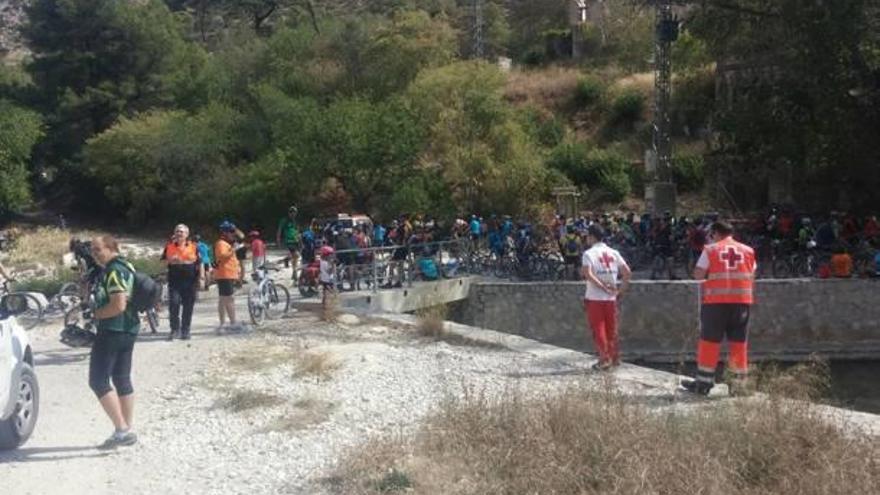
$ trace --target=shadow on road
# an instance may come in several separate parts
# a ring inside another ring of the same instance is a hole
[[[96,446],[77,446],[75,447],[41,447],[27,448],[27,447],[9,451],[0,451],[0,464],[9,463],[58,461],[67,459],[82,458],[96,458],[108,456],[113,452],[106,451],[99,451]]]
[[[72,348],[70,350],[50,351],[39,352],[34,357],[36,367],[53,366],[60,366],[83,361],[89,358],[90,349]]]

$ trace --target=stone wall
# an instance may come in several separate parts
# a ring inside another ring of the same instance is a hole
[[[880,282],[869,280],[769,280],[757,282],[756,297],[751,323],[751,352],[755,358],[770,357],[797,360],[814,352],[831,358],[880,359]],[[454,305],[451,318],[465,324],[513,333],[544,342],[580,350],[593,350],[582,306],[583,283],[487,283],[471,285],[468,300]],[[698,332],[699,284],[689,281],[635,281],[620,306],[620,333],[622,350],[627,357],[659,361],[675,361],[692,357]]]

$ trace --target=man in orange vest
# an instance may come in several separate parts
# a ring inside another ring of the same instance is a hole
[[[716,221],[711,227],[711,235],[713,242],[705,247],[694,269],[694,279],[703,280],[701,289],[702,299],[700,318],[701,328],[697,354],[697,379],[683,381],[682,385],[687,391],[707,396],[714,384],[716,366],[719,360],[722,341],[726,336],[729,348],[729,368],[735,378],[730,389],[734,393],[744,384],[748,369],[747,342],[748,324],[753,297],[754,275],[756,268],[755,254],[752,248],[732,239],[733,227],[728,222]]]
[[[176,334],[183,340],[188,340],[190,336],[190,328],[197,291],[204,281],[204,268],[199,256],[197,243],[189,241],[189,228],[183,224],[179,224],[175,228],[172,240],[166,245],[161,258],[167,265],[167,275],[169,295],[169,312],[171,331],[167,339],[172,341]]]

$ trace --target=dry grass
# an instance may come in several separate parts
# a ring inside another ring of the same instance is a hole
[[[300,348],[276,345],[266,345],[245,349],[237,352],[226,359],[226,363],[233,368],[244,371],[258,371],[272,368],[287,363],[293,362],[297,359],[301,352]]]
[[[322,306],[320,312],[321,320],[328,323],[335,323],[338,319],[340,313],[339,308],[339,296],[337,291],[331,291],[325,295],[326,301]]]
[[[306,397],[297,401],[293,404],[294,409],[283,414],[277,417],[268,424],[264,430],[269,431],[292,432],[304,429],[314,425],[319,424],[327,420],[335,408],[335,404],[322,400],[310,397]]]
[[[509,74],[505,90],[505,98],[512,103],[532,106],[549,110],[555,110],[563,108],[571,102],[580,73],[575,69],[560,67],[552,67],[547,69],[531,70],[514,69]]]
[[[215,402],[214,408],[219,408],[234,412],[240,412],[257,408],[270,408],[286,402],[282,397],[259,391],[238,389],[230,392],[229,394]]]
[[[599,391],[576,388],[539,400],[527,400],[510,393],[494,401],[475,394],[447,402],[412,440],[391,439],[374,441],[345,457],[334,481],[343,493],[380,493],[399,490],[421,494],[602,494],[606,493],[733,494],[796,493],[800,494],[873,493],[880,484],[880,444],[873,438],[844,434],[806,403],[777,398],[725,401],[687,409],[652,409],[610,389]]]
[[[422,309],[416,312],[417,320],[417,328],[420,335],[431,338],[440,339],[446,334],[445,327],[445,319],[447,315],[447,311],[445,306],[439,305]]]
[[[294,377],[298,378],[310,376],[323,380],[331,378],[334,372],[341,368],[341,363],[337,360],[329,352],[304,352],[298,356]]]
[[[18,230],[15,238],[14,245],[9,254],[9,264],[15,269],[25,269],[40,265],[53,267],[61,264],[63,255],[68,252],[69,241],[73,237],[84,239],[90,239],[100,233],[92,231],[81,231],[73,232],[52,227],[40,227],[30,230]]]

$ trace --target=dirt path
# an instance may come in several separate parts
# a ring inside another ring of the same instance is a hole
[[[145,449],[160,448],[151,444],[150,436],[143,436],[143,446],[111,452],[98,451],[95,447],[112,432],[112,425],[103,413],[87,385],[88,365],[88,349],[70,349],[57,340],[60,322],[55,321],[31,331],[41,395],[40,413],[35,431],[28,443],[19,450],[0,453],[0,475],[5,493],[31,494],[64,493],[71,494],[128,493],[150,493],[151,480],[164,478],[161,462],[138,455]],[[167,342],[161,334],[157,336],[144,335],[136,345],[133,364],[136,393],[135,428],[157,422],[168,411],[160,395],[169,385],[184,381],[207,366],[210,355],[236,345],[239,336],[215,336],[216,321],[213,301],[200,302],[193,326],[194,339],[188,342]],[[238,310],[247,315],[243,305]]]

